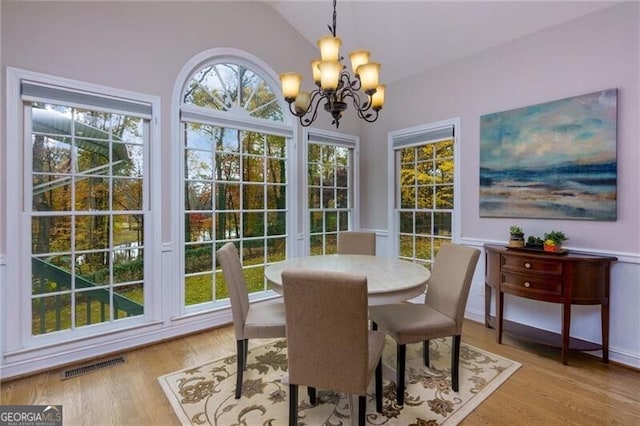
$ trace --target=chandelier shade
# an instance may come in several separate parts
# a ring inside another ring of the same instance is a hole
[[[338,129],[340,119],[347,108],[347,102],[350,101],[360,118],[367,122],[373,122],[377,120],[379,112],[384,104],[385,86],[379,83],[379,79],[381,64],[370,61],[370,52],[366,50],[355,50],[349,54],[353,76],[348,72],[346,67],[343,63],[344,58],[340,54],[342,40],[336,36],[336,0],[333,0],[333,25],[328,25],[332,34],[321,37],[317,43],[320,53],[320,59],[311,60],[311,67],[313,79],[316,88],[309,92],[301,91],[302,76],[298,73],[290,72],[280,74],[283,95],[289,106],[290,112],[299,118],[300,124],[305,127],[310,125],[317,117],[317,113],[320,103],[324,103],[323,108],[332,115],[333,123]]]

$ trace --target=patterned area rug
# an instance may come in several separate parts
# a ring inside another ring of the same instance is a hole
[[[275,340],[267,345],[251,348],[245,373],[242,398],[235,400],[236,362],[235,355],[162,376],[158,380],[181,422],[186,425],[217,425],[221,426],[242,425],[286,425],[288,421],[288,385],[282,381],[287,372],[286,340]],[[368,395],[367,425],[456,425],[484,400],[522,365],[516,362],[462,343],[460,357],[460,392],[451,391],[450,360],[450,338],[432,340],[430,348],[431,368],[425,368],[422,362],[422,344],[407,345],[407,371],[405,405],[401,409],[396,403],[396,387],[392,381],[384,381],[383,414],[375,413],[375,398],[373,392]],[[299,393],[299,425],[350,425],[350,410],[347,396],[329,391],[318,390],[316,407],[309,406],[305,387],[301,387]],[[387,365],[395,366],[395,343],[388,337],[383,358]]]

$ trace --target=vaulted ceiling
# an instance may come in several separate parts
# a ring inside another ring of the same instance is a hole
[[[350,51],[357,49],[371,50],[373,60],[382,64],[381,81],[389,83],[423,71],[510,41],[545,28],[559,24],[613,5],[618,2],[580,1],[419,1],[337,0],[337,35],[343,39],[341,54],[346,57]],[[332,0],[314,1],[266,1],[306,39],[315,46],[318,38],[329,33],[327,26],[332,20]]]

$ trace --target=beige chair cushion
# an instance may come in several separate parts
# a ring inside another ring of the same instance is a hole
[[[397,343],[402,344],[416,343],[423,341],[426,334],[430,335],[429,339],[450,336],[456,334],[456,325],[455,321],[445,315],[425,304],[416,304],[406,303],[404,304],[390,305],[386,306],[382,309],[377,310],[375,306],[371,307],[371,311],[372,317],[379,326],[383,327],[389,336],[393,338]],[[428,329],[428,333],[424,332]]]
[[[264,302],[251,305],[245,322],[244,331],[244,338],[260,338],[283,337],[286,335],[285,318],[285,310],[284,303],[280,302]]]
[[[337,253],[340,254],[376,255],[376,247],[375,232],[358,232],[350,231],[348,232],[338,232],[337,249]]]

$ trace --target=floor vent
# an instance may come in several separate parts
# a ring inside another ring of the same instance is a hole
[[[72,368],[65,370],[61,373],[61,380],[65,380],[70,379],[75,377],[93,372],[98,370],[125,363],[126,359],[122,355],[114,358],[104,360]]]

